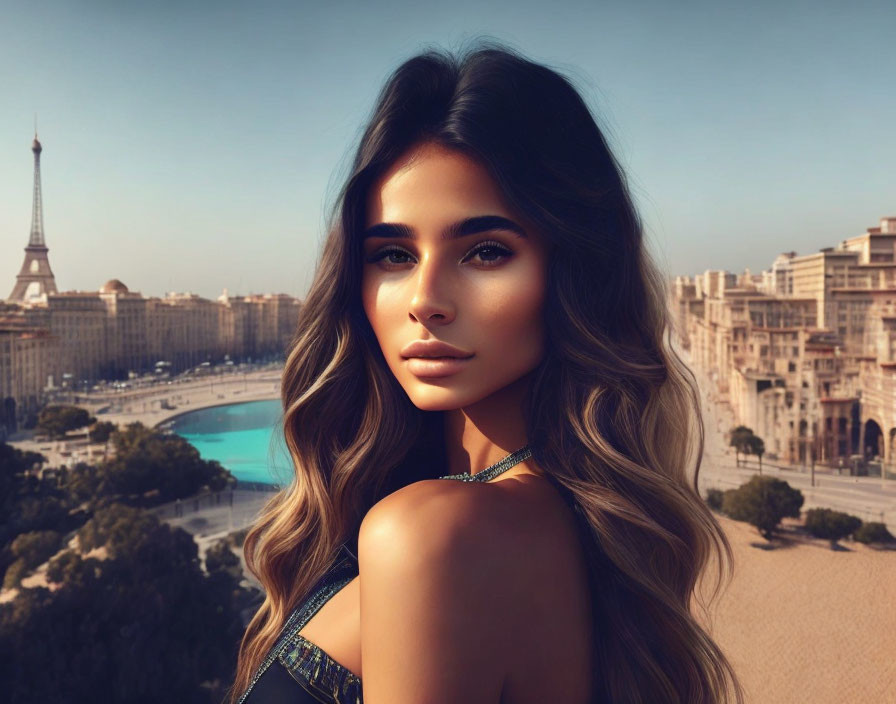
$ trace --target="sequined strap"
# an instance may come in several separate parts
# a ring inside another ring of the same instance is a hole
[[[357,575],[357,564],[350,554],[339,557],[333,565],[315,584],[310,591],[310,596],[294,609],[286,621],[274,646],[257,669],[249,685],[238,700],[238,704],[243,704],[259,679],[284,650],[289,648],[298,632],[324,604],[330,598]]]
[[[452,479],[469,482],[477,481],[480,482],[487,482],[516,465],[532,456],[532,452],[528,445],[512,453],[493,465],[474,474],[466,473],[440,476],[439,479]]]
[[[333,659],[326,652],[297,633],[291,636],[286,646],[278,655],[278,659],[296,681],[320,701],[329,704],[362,704],[362,686],[360,678]]]

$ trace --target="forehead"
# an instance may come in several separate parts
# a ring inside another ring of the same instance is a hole
[[[497,184],[488,171],[480,162],[458,151],[428,143],[413,148],[400,157],[372,185],[367,195],[366,226],[382,222],[397,222],[412,218],[438,214],[448,217],[478,211],[510,216],[511,211]]]

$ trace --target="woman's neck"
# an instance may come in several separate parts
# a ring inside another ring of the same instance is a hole
[[[468,407],[445,411],[445,441],[449,474],[475,473],[495,463],[528,443],[523,410],[523,401],[531,379],[526,376],[473,405]],[[526,473],[525,463],[520,463],[520,472]]]

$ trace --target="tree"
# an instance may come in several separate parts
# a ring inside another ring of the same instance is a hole
[[[27,451],[22,451],[4,442],[0,442],[0,515],[7,515],[6,504],[22,483],[24,473],[36,466],[46,462],[46,457],[37,452]]]
[[[24,558],[18,558],[11,563],[6,569],[3,581],[3,589],[13,589],[19,586],[22,579],[30,571]]]
[[[12,561],[6,568],[3,583],[5,590],[17,587],[25,575],[43,563],[57,551],[61,545],[62,535],[55,531],[33,531],[19,534],[9,546],[8,552]]]
[[[759,467],[759,473],[761,476],[762,470],[762,456],[765,450],[763,439],[751,433],[746,438],[745,446],[747,454],[757,455]]]
[[[207,572],[211,573],[222,570],[230,574],[238,581],[242,578],[242,569],[239,557],[233,551],[228,544],[227,539],[221,539],[208,548],[205,557],[205,563]]]
[[[221,683],[229,684],[242,629],[238,611],[243,592],[225,570],[206,577],[200,568],[196,544],[188,533],[159,522],[155,516],[131,507],[113,505],[98,511],[85,527],[82,550],[104,536],[109,556],[104,559],[88,558],[70,549],[52,560],[46,573],[54,588],[23,589],[14,601],[0,605],[0,680],[3,684],[4,700],[24,704],[59,700],[61,691],[66,702],[95,702],[99,691],[103,700],[143,703],[166,701],[208,704],[221,701]],[[51,642],[58,657],[47,657],[47,644]],[[205,682],[219,683],[214,697]]]
[[[96,420],[87,410],[76,406],[66,405],[54,405],[46,407],[39,412],[35,429],[39,433],[44,434],[53,439],[64,438],[67,432],[90,425]]]
[[[77,533],[79,546],[83,553],[99,547],[106,547],[110,555],[115,556],[126,550],[134,551],[153,536],[161,540],[162,533],[171,530],[167,524],[162,524],[155,515],[136,508],[117,503],[113,503],[96,511],[91,519],[86,522]],[[184,533],[190,540],[189,535]],[[176,550],[172,557],[177,554]]]
[[[853,534],[854,539],[865,544],[878,543],[893,543],[896,539],[889,531],[884,523],[880,522],[868,522],[862,524]]]
[[[723,492],[718,489],[711,488],[707,490],[706,501],[707,505],[712,509],[716,511],[722,511],[723,496]]]
[[[91,426],[89,430],[91,441],[99,443],[106,443],[110,438],[113,432],[118,429],[114,423],[107,421],[98,421]]]
[[[726,491],[723,498],[723,511],[732,518],[750,523],[768,540],[772,539],[775,530],[783,517],[799,518],[804,498],[801,492],[790,487],[787,482],[774,478],[757,475],[738,488]]]
[[[100,489],[102,481],[102,475],[97,467],[80,461],[66,473],[63,487],[77,503],[88,502],[102,496]]]
[[[10,551],[14,557],[23,559],[27,568],[32,569],[43,563],[61,547],[62,536],[59,532],[50,530],[43,531],[34,531],[20,534],[11,542]]]
[[[748,445],[748,438],[753,435],[753,431],[749,428],[745,426],[737,426],[730,431],[730,440],[729,445],[735,448],[736,456],[736,466],[740,466],[739,461],[740,454],[746,454],[749,452]]]
[[[17,431],[16,403],[14,397],[8,396],[0,402],[0,425],[5,426],[9,433],[13,433]]]
[[[212,550],[211,573],[203,572],[194,538],[140,509],[114,502],[118,497],[139,502],[154,491],[159,498],[187,496],[206,486],[223,488],[233,478],[217,463],[205,462],[185,440],[135,424],[111,435],[119,441],[114,459],[96,466],[80,463],[51,482],[28,470],[45,459],[37,453],[25,453],[0,442],[0,571],[6,586],[19,588],[13,599],[0,604],[0,683],[4,701],[26,704],[63,699],[68,702],[95,701],[97,692],[110,701],[144,702],[171,701],[219,704],[230,681],[243,626],[239,615],[257,592],[238,585],[242,576],[231,563],[239,557]],[[45,573],[51,588],[21,586],[21,578],[52,555]],[[72,531],[77,531],[76,547],[53,555]],[[47,658],[46,644],[51,642],[59,657]],[[86,552],[101,547],[106,549],[89,558]]]
[[[839,540],[857,531],[862,526],[862,521],[857,517],[841,512],[825,508],[813,508],[806,512],[805,524],[808,531],[815,537],[829,540],[833,550]]]
[[[752,454],[758,456],[760,476],[762,469],[762,456],[765,452],[764,443],[749,427],[743,426],[737,426],[730,431],[730,440],[729,445],[734,447],[736,452],[736,465],[740,467],[740,454],[748,455]]]
[[[55,480],[45,481],[28,471],[46,460],[38,453],[21,451],[5,443],[0,443],[0,570],[4,570],[13,558],[10,550],[3,550],[18,534],[48,530],[65,532],[80,524],[76,513],[72,513],[73,505],[67,493],[56,486]]]
[[[136,496],[159,490],[153,504],[194,495],[205,487],[212,491],[220,491],[235,481],[231,474],[216,461],[206,461],[201,458],[198,451],[183,438],[173,434],[164,434],[135,422],[112,434],[111,440],[115,449],[114,457],[98,466],[97,491],[103,495]]]

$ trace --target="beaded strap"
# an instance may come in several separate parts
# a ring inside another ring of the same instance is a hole
[[[348,557],[343,557],[336,562],[318,581],[312,589],[309,597],[295,609],[286,622],[277,641],[257,669],[250,683],[239,699],[238,704],[243,703],[264,673],[290,644],[293,638],[329,598],[356,576],[356,563]]]
[[[476,481],[485,482],[489,481],[507,470],[532,456],[532,452],[529,446],[526,445],[489,467],[474,474],[464,473],[441,476],[440,479],[454,479],[462,481],[471,482]]]
[[[362,684],[360,678],[329,656],[326,652],[296,632],[290,639],[287,645],[279,654],[278,660],[303,687],[322,702],[332,702],[336,704],[362,704]]]

